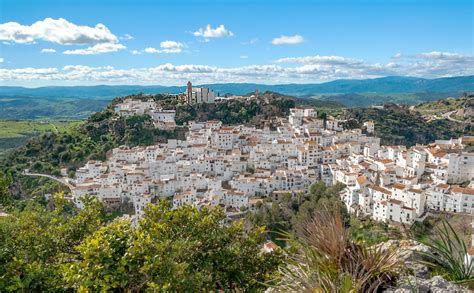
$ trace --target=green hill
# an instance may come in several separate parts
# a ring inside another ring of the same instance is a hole
[[[346,109],[340,117],[348,120],[345,127],[352,128],[361,128],[364,121],[371,120],[375,121],[376,136],[381,137],[381,144],[392,145],[401,144],[409,146],[417,144],[427,144],[439,139],[448,139],[462,136],[463,135],[470,136],[474,135],[474,125],[452,121],[445,119],[430,120],[419,112],[411,110],[408,106],[399,106],[392,103],[381,108],[356,108]]]

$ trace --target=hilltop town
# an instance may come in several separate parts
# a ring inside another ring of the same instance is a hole
[[[72,192],[74,202],[81,207],[80,198],[86,194],[96,196],[112,208],[124,202],[132,202],[137,219],[142,215],[147,204],[155,202],[159,199],[169,199],[175,207],[190,205],[200,208],[212,206],[222,206],[229,217],[238,217],[254,209],[268,198],[277,203],[285,194],[295,195],[306,193],[312,184],[322,180],[328,187],[340,182],[346,186],[339,196],[349,211],[355,215],[368,216],[378,221],[410,224],[423,218],[429,210],[465,213],[474,213],[474,153],[465,151],[466,146],[474,144],[474,137],[462,137],[449,140],[438,140],[428,145],[417,145],[410,148],[401,145],[381,146],[379,138],[374,136],[375,126],[373,121],[365,121],[362,129],[343,129],[344,122],[333,118],[318,118],[317,110],[310,108],[292,108],[288,117],[277,119],[277,129],[261,128],[245,125],[226,125],[216,120],[187,122],[188,132],[184,140],[170,139],[165,143],[133,147],[121,146],[112,150],[105,161],[90,161],[76,171]],[[163,110],[153,101],[128,98],[115,105],[114,111],[121,116],[150,115],[153,119],[155,127],[166,130],[176,127],[174,110]],[[214,103],[216,98],[210,89],[194,88],[189,82],[186,92],[175,97],[191,104]]]

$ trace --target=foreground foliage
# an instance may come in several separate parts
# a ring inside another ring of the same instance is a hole
[[[293,240],[299,246],[298,251],[285,266],[280,268],[280,278],[276,287],[276,291],[291,292],[375,292],[392,282],[400,265],[396,258],[395,252],[391,250],[383,250],[379,248],[357,245],[351,239],[339,210],[323,210],[315,213],[313,217],[305,223],[301,237]]]
[[[281,255],[277,253],[264,253],[260,252],[264,239],[264,228],[256,228],[245,231],[241,222],[228,222],[222,209],[198,210],[190,206],[172,210],[166,201],[150,207],[135,229],[127,217],[108,222],[102,203],[92,198],[84,198],[85,209],[77,211],[66,202],[62,196],[56,196],[51,212],[39,204],[30,203],[22,210],[12,211],[9,216],[0,217],[0,291],[44,291],[69,289],[99,291],[122,290],[140,291],[150,289],[161,291],[262,290],[266,280],[271,279],[281,261]]]
[[[57,195],[53,201],[54,209],[50,212],[43,206],[32,201],[26,204],[23,210],[10,210],[8,216],[0,218],[0,291],[18,291],[26,289],[34,291],[46,291],[61,287],[62,282],[61,277],[62,265],[71,262],[78,253],[76,248],[86,236],[90,235],[100,226],[104,223],[105,217],[103,206],[98,200],[91,198],[84,198],[85,209],[74,211],[72,206],[65,201],[63,195]]]
[[[444,220],[442,222],[442,227],[437,228],[436,232],[437,237],[432,237],[428,240],[422,242],[432,249],[431,251],[425,252],[420,252],[422,256],[426,259],[423,263],[434,269],[435,273],[440,274],[448,280],[453,281],[474,287],[474,263],[472,262],[467,263],[466,256],[468,251],[466,243],[460,238],[458,234],[449,223],[448,221]]]

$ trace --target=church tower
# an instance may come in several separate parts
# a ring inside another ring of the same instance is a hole
[[[188,102],[189,103],[193,102],[191,101],[192,99],[192,84],[189,80],[187,83],[187,92],[186,90]]]

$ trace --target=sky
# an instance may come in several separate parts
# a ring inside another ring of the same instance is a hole
[[[251,82],[269,84],[296,83],[317,83],[340,79],[359,79],[398,75],[432,78],[466,75],[474,75],[474,1],[392,0],[263,1],[259,0],[197,1],[122,1],[0,0],[0,86],[22,86],[122,84],[133,85],[183,85],[188,80],[198,83]]]

